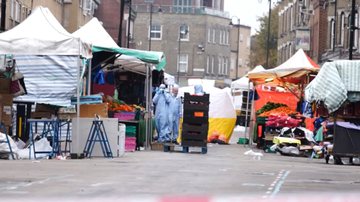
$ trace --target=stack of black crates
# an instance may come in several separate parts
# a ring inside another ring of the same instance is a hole
[[[207,153],[207,137],[209,124],[208,120],[209,116],[209,94],[199,95],[191,95],[188,93],[184,93],[184,104],[182,132],[181,139],[183,149],[187,151],[189,147],[202,147],[202,153]]]

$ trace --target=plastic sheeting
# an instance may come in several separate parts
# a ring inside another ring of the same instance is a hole
[[[28,95],[18,96],[15,100],[22,101],[30,101],[40,103],[62,106],[71,106],[70,98],[76,95],[77,81],[77,74],[78,56],[15,56],[17,67],[24,76]]]
[[[225,135],[227,143],[230,139],[236,122],[236,112],[233,106],[232,102],[231,97],[226,90],[221,89],[209,86],[204,86],[204,92],[210,94],[209,118],[209,122],[208,137],[214,134]],[[184,92],[187,92],[193,95],[194,91],[194,86],[188,86],[186,87],[179,88],[179,92],[178,96],[184,96]]]

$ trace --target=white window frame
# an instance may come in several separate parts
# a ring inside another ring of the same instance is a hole
[[[162,40],[162,25],[156,24],[152,24],[152,26],[160,26],[160,30],[151,30],[151,28],[149,25],[149,30],[148,35],[149,39],[151,36],[151,40]],[[160,34],[160,37],[152,37],[152,33],[153,35]]]
[[[14,20],[17,22],[21,22],[21,5],[17,0],[15,3],[15,14],[14,18],[15,16]]]
[[[213,39],[212,41],[215,45],[216,41],[216,29],[213,29],[213,33],[212,31],[213,37],[212,36]]]
[[[207,33],[208,41],[207,39],[208,43],[211,43],[211,30],[209,27],[208,31],[208,35]]]
[[[335,45],[334,42],[334,35],[335,23],[334,19],[331,19],[330,22],[330,49],[333,49]]]
[[[344,45],[345,35],[345,14],[343,11],[340,16],[340,33],[339,31],[340,35],[340,43],[338,44],[343,45]]]
[[[206,68],[206,73],[209,74],[210,72],[210,57],[211,56],[207,55],[207,59]]]
[[[82,9],[85,11],[91,11],[92,7],[92,0],[82,0],[83,6],[82,4]]]
[[[179,31],[181,32],[179,33],[181,41],[189,41],[189,26],[185,24],[181,25],[180,25]],[[186,32],[186,34],[182,34],[182,32]],[[185,27],[185,31],[184,29]]]
[[[188,54],[180,54],[180,56],[178,56],[178,60],[177,71],[183,73],[189,72],[188,71]],[[183,66],[186,68],[181,67]]]
[[[218,75],[221,75],[222,73],[222,66],[223,62],[222,61],[222,57],[220,56],[218,56]]]
[[[229,30],[227,30],[226,33],[226,45],[229,45]]]
[[[223,44],[223,39],[222,36],[223,38],[223,34],[222,30],[219,30],[219,44]]]
[[[223,73],[221,74],[226,75],[227,69],[227,58],[225,57],[223,57]]]
[[[359,39],[359,30],[357,29],[355,29],[354,34],[354,48],[357,48],[358,47]],[[355,14],[355,27],[359,27],[359,14],[357,11]],[[359,50],[358,51],[359,53]]]
[[[211,74],[214,74],[214,68],[215,58],[213,55],[211,58]]]

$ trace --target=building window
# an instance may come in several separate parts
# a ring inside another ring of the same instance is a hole
[[[334,19],[331,19],[330,24],[330,32],[329,36],[330,34],[329,41],[329,45],[330,49],[333,49],[334,48],[334,44],[335,30],[335,23]]]
[[[344,40],[345,24],[345,14],[342,12],[340,16],[340,30],[339,35],[340,43],[338,44],[342,45],[344,44]]]
[[[219,56],[218,59],[218,75],[221,75],[222,73],[222,63],[223,65],[222,61],[222,57]]]
[[[219,32],[219,44],[223,44],[223,32],[221,29]]]
[[[211,58],[211,74],[214,74],[214,68],[215,58],[213,55]]]
[[[152,25],[151,26],[150,35],[151,39],[160,40],[161,40],[162,34],[162,27],[163,26],[154,24]]]
[[[178,58],[178,72],[184,72],[184,73],[188,71],[188,55],[186,54],[180,54],[180,58]]]
[[[208,43],[211,43],[211,30],[212,29],[208,28],[208,32],[207,37],[208,41],[207,39]]]
[[[244,37],[243,34],[240,34],[240,42],[242,42]]]
[[[354,48],[357,48],[358,46],[359,40],[358,36],[359,38],[359,30],[357,29],[355,29],[354,34]],[[359,15],[357,11],[355,14],[355,27],[359,27]]]
[[[290,9],[290,31],[293,30],[293,6],[291,6]]]
[[[227,67],[228,69],[227,64],[227,59],[225,56],[223,59],[223,75],[227,75]]]
[[[226,33],[226,45],[229,45],[229,30],[227,30]]]
[[[173,8],[175,12],[180,13],[190,13],[191,11],[192,0],[173,0],[173,2],[174,8]]]
[[[189,41],[189,26],[187,25],[181,25],[180,28],[180,37],[181,41]]]
[[[211,56],[207,55],[206,68],[206,73],[209,74],[210,72],[210,57]]]
[[[213,40],[213,41],[211,42],[216,43],[216,29],[213,29],[213,38],[212,36]]]
[[[249,38],[251,37],[247,38],[247,43],[246,44],[247,48],[250,48],[251,42],[251,38]]]

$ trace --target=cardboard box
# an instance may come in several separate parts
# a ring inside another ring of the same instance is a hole
[[[10,93],[10,89],[11,79],[5,78],[0,78],[0,94],[8,94]]]
[[[0,122],[4,123],[7,126],[11,126],[12,124],[12,109],[13,99],[13,95],[9,94],[0,94]]]
[[[96,113],[98,115],[101,117],[106,118],[108,117],[108,107],[107,103],[103,103],[99,104],[88,104],[80,105],[80,117],[85,118],[94,118]]]

